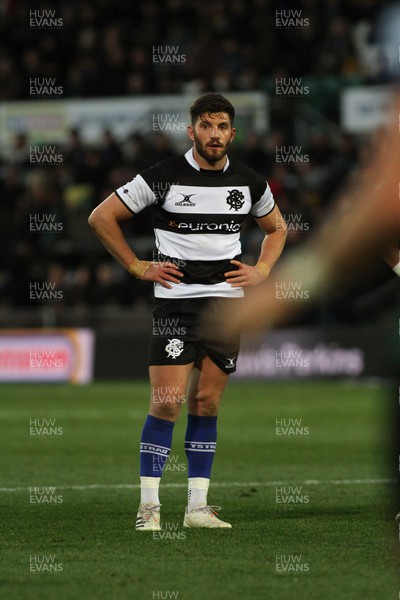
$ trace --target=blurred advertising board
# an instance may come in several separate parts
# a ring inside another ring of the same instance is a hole
[[[253,338],[243,335],[236,371],[231,377],[235,380],[265,380],[345,378],[353,379],[362,378],[391,378],[397,375],[400,362],[400,346],[398,334],[398,326],[337,326],[331,327],[304,327],[288,329],[279,329],[263,332]],[[150,339],[151,323],[145,323],[133,329],[110,328],[96,333],[96,345],[95,380],[119,379],[148,379],[147,349]],[[111,350],[118,347],[118,352]]]
[[[93,379],[94,356],[94,332],[88,329],[2,329],[0,333],[0,382],[46,382],[50,383],[65,382],[81,384],[89,383]]]
[[[104,131],[109,129],[118,140],[125,140],[132,134],[138,133],[143,135],[162,133],[174,139],[179,144],[187,144],[186,129],[189,122],[189,107],[198,95],[168,95],[164,96],[119,97],[102,99],[84,99],[74,100],[52,99],[32,100],[0,103],[0,146],[7,155],[17,134],[26,134],[29,144],[67,143],[69,131],[73,128],[79,129],[82,139],[87,143],[100,143]],[[257,133],[265,133],[268,129],[268,100],[266,94],[255,91],[229,93],[229,98],[234,104],[237,116],[236,123],[240,136],[249,129]]]
[[[348,133],[356,134],[371,133],[379,127],[388,122],[393,105],[392,89],[388,86],[359,86],[344,88],[341,94],[341,127]]]
[[[379,330],[369,327],[340,327],[332,328],[305,328],[277,330],[261,334],[255,339],[243,339],[234,378],[275,379],[337,378],[380,377],[394,377],[398,369],[398,341],[394,328],[383,328]]]

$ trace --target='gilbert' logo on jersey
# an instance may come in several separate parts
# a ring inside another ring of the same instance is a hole
[[[188,194],[188,195],[181,193],[178,194],[182,196],[183,196],[183,200],[175,203],[175,206],[195,206],[196,204],[189,199],[196,194]]]

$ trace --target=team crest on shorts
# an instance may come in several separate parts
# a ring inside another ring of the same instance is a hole
[[[167,357],[170,358],[175,359],[180,356],[183,351],[184,347],[184,342],[176,338],[172,339],[169,339],[165,349],[167,353]]]

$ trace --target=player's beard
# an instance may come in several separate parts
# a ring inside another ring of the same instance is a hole
[[[225,145],[220,142],[213,142],[218,144],[218,148],[210,148],[211,141],[206,144],[203,144],[195,134],[194,136],[194,143],[197,151],[200,156],[207,162],[211,165],[213,165],[222,159],[226,156],[228,147],[231,142],[227,142]]]

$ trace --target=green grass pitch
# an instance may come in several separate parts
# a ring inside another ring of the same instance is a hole
[[[185,414],[176,425],[171,459],[161,485],[162,533],[135,533],[134,526],[138,501],[138,443],[148,404],[148,383],[110,383],[85,386],[41,385],[2,385],[0,407],[0,481],[2,566],[0,580],[1,597],[10,600],[137,600],[175,598],[179,600],[290,600],[383,600],[399,598],[398,545],[394,520],[394,485],[388,464],[390,451],[386,394],[378,386],[336,382],[230,383],[221,406],[218,444],[208,502],[222,506],[221,518],[231,521],[233,530],[188,530],[181,527],[186,497],[186,465],[183,447]],[[44,420],[58,435],[31,435],[34,419]]]

